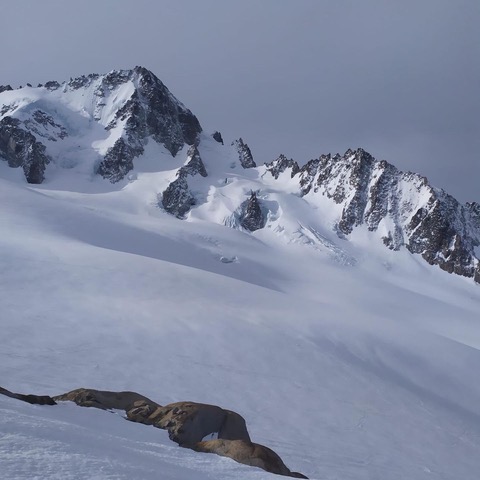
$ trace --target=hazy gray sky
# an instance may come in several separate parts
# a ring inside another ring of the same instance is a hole
[[[0,0],[2,23],[0,30],[0,83],[15,86],[55,79],[61,81],[79,75],[141,65],[153,71],[182,102],[196,114],[205,130],[219,129],[227,141],[241,136],[249,144],[258,163],[272,159],[283,153],[302,163],[322,153],[343,152],[348,148],[363,147],[379,159],[385,159],[402,169],[419,172],[463,201],[480,199],[480,0],[120,0],[14,0]]]

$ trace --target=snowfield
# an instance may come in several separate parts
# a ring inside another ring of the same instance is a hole
[[[56,164],[48,165],[44,185],[27,185],[21,171],[0,162],[0,385],[15,392],[54,395],[79,387],[136,391],[162,404],[184,400],[215,404],[239,412],[246,420],[252,440],[276,450],[290,469],[321,480],[477,480],[480,466],[480,288],[471,279],[450,275],[404,250],[394,253],[373,240],[375,234],[359,227],[348,239],[339,239],[331,229],[332,205],[319,202],[314,211],[306,200],[288,192],[288,177],[269,184],[263,167],[243,171],[231,150],[204,136],[199,149],[210,177],[188,182],[200,200],[183,222],[161,210],[157,198],[186,160],[186,149],[173,158],[152,141],[128,178],[114,185],[88,174],[81,160],[67,170]],[[218,456],[193,452],[171,443],[165,431],[125,421],[121,413],[84,409],[65,402],[55,407],[30,405],[0,395],[0,477],[7,479],[274,479],[274,475]],[[248,192],[257,189],[271,211],[266,228],[250,233],[223,225]]]

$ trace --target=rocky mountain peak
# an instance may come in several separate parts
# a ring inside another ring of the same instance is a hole
[[[28,182],[42,183],[46,166],[51,158],[63,158],[61,147],[55,146],[56,155],[51,155],[50,142],[60,142],[67,137],[83,136],[87,132],[78,130],[77,124],[83,124],[85,130],[94,128],[84,122],[87,118],[102,126],[109,134],[103,140],[109,148],[92,149],[90,156],[101,156],[96,163],[96,172],[113,183],[120,181],[133,167],[133,160],[144,152],[144,147],[150,139],[162,145],[174,156],[186,145],[194,145],[202,129],[196,117],[172,95],[165,85],[151,72],[145,68],[138,66],[131,70],[115,70],[104,75],[94,74],[84,75],[62,83],[50,81],[36,88],[30,100],[22,93],[17,101],[13,95],[8,96],[8,101],[0,105],[0,125],[4,146],[0,154],[12,166],[21,166],[26,170],[38,173],[26,175]],[[5,145],[14,142],[19,149],[19,137],[36,147],[26,155],[13,154]],[[8,117],[16,120],[15,129],[11,125],[12,121],[6,121]],[[0,94],[12,88],[2,87]],[[31,104],[39,105],[38,109],[32,109]],[[39,122],[39,118],[49,120]]]
[[[266,163],[265,165],[267,169],[275,179],[278,179],[281,173],[289,169],[291,171],[290,176],[293,177],[300,171],[298,164],[292,159],[288,159],[285,155],[281,154],[278,158],[269,163]]]
[[[476,203],[463,205],[442,190],[436,189],[430,185],[425,177],[411,172],[402,172],[385,160],[379,161],[363,149],[348,150],[342,155],[324,155],[308,162],[300,169],[294,161],[282,156],[266,166],[269,173],[276,179],[284,170],[291,169],[291,178],[298,178],[300,196],[307,198],[319,195],[343,207],[336,224],[337,234],[342,237],[350,235],[356,227],[366,226],[372,232],[383,230],[382,242],[390,249],[397,250],[404,247],[413,253],[420,254],[428,263],[440,266],[443,270],[480,280],[480,263],[474,250],[480,245],[480,206]]]

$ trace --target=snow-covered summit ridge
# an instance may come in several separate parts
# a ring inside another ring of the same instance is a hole
[[[28,183],[43,183],[48,163],[70,168],[80,163],[89,165],[92,175],[97,173],[114,183],[122,179],[133,167],[133,159],[141,155],[150,138],[162,145],[174,156],[185,144],[192,145],[202,130],[197,118],[169,92],[167,88],[153,73],[142,67],[136,67],[132,70],[115,70],[105,75],[93,74],[82,76],[61,84],[55,81],[51,81],[37,87],[25,87],[14,90],[7,87],[0,89],[0,155],[13,167],[23,167]]]

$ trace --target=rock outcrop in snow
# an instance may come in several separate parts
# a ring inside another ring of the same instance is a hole
[[[168,430],[170,439],[181,446],[190,447],[210,436],[214,436],[219,439],[232,440],[237,439],[250,442],[250,437],[248,433],[245,420],[235,412],[223,409],[217,406],[192,402],[178,402],[161,407],[156,406],[149,401],[136,401],[126,412],[129,420]]]
[[[45,169],[50,160],[46,152],[46,147],[31,133],[22,124],[18,119],[7,116],[0,120],[0,157],[2,157],[7,161],[9,166],[15,168],[22,167],[26,178],[29,183],[35,184],[39,184],[43,182]]]
[[[243,140],[244,139],[240,138],[232,143],[232,147],[233,145],[237,151],[240,163],[244,169],[251,168],[255,168],[256,164],[253,158],[253,156],[249,147]]]
[[[291,472],[278,455],[272,450],[262,445],[251,442],[244,418],[237,413],[217,406],[192,402],[178,402],[163,406],[138,393],[129,391],[115,392],[81,388],[54,397],[17,394],[0,387],[0,394],[33,404],[54,405],[59,401],[71,401],[82,407],[91,407],[103,410],[117,409],[125,411],[128,420],[167,430],[170,439],[179,445],[199,452],[212,453],[231,458],[240,463],[261,468],[271,473],[298,478],[308,478],[297,472]],[[204,440],[211,436],[215,436],[215,440]]]
[[[203,177],[207,177],[207,171],[196,146],[191,146],[188,152],[187,163],[178,170],[176,176],[177,178],[169,184],[167,188],[161,195],[161,204],[167,212],[179,218],[183,218],[192,206],[196,204],[196,200],[194,194],[190,191],[188,183],[188,176],[192,177],[199,175]]]
[[[224,143],[221,133],[219,131],[215,131],[212,135],[212,138],[219,143],[223,145]]]
[[[256,192],[252,191],[249,199],[242,203],[241,208],[240,206],[239,221],[240,225],[245,229],[251,232],[264,228],[266,222],[266,218],[263,212],[259,201]]]

